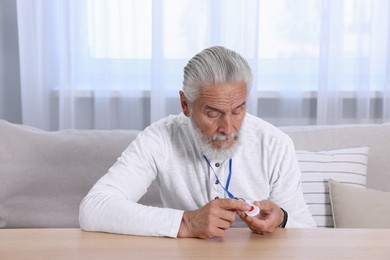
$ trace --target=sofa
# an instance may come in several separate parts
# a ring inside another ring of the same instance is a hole
[[[78,215],[80,202],[97,180],[106,173],[109,167],[114,163],[121,153],[138,134],[138,130],[79,130],[45,131],[25,125],[14,124],[0,119],[0,228],[79,228]],[[281,127],[280,129],[290,136],[294,142],[302,173],[302,186],[307,203],[319,227],[385,227],[390,229],[389,219],[375,226],[371,222],[378,222],[373,213],[368,215],[364,222],[351,225],[351,220],[346,217],[344,210],[346,206],[353,217],[359,210],[366,209],[361,198],[367,198],[366,204],[370,204],[373,200],[380,204],[375,206],[383,218],[390,219],[387,215],[390,201],[390,124],[315,126],[299,126]],[[158,188],[153,184],[140,202],[146,205],[161,206]],[[335,212],[341,216],[339,223],[335,218]],[[352,204],[356,205],[354,209],[349,208]],[[360,200],[353,202],[356,197]],[[352,189],[352,193],[347,190]]]

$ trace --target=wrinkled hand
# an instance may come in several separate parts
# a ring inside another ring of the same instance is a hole
[[[254,217],[248,216],[242,211],[237,211],[237,213],[240,217],[248,226],[254,233],[263,234],[272,233],[283,221],[284,214],[282,210],[277,205],[272,202],[267,200],[257,201],[253,203],[261,209],[261,210],[259,215]]]
[[[184,212],[178,235],[178,237],[193,237],[207,239],[205,238],[218,237],[223,237],[235,220],[235,212],[248,210],[249,208],[248,204],[240,200],[232,199],[218,199],[210,202],[204,206],[197,210]]]

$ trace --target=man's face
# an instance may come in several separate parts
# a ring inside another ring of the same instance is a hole
[[[211,146],[213,148],[217,150],[229,149],[236,143],[242,122],[244,118],[246,111],[247,90],[244,82],[241,83],[227,84],[223,86],[209,86],[201,88],[201,90],[199,98],[193,102],[191,109],[186,101],[183,93],[181,91],[181,99],[183,112],[186,116],[190,116],[193,124],[201,132],[203,141],[207,141]]]

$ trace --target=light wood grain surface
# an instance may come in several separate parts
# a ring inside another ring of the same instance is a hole
[[[198,239],[179,239],[151,237],[142,237],[90,232],[85,232],[78,229],[0,229],[0,259],[128,259],[265,259],[269,260],[278,259],[390,259],[390,229],[278,229],[273,234],[265,235],[252,234],[248,229],[234,228],[229,230],[225,238],[204,240]]]

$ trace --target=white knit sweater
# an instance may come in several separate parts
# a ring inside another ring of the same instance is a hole
[[[226,192],[216,181],[215,175],[206,162],[199,148],[198,141],[193,132],[189,118],[181,114],[176,116],[170,116],[153,124],[140,133],[106,174],[93,187],[80,205],[80,227],[85,230],[149,236],[163,236],[176,237],[184,211],[198,209],[216,197],[222,198],[227,197]],[[247,112],[240,130],[240,146],[232,159],[232,172],[229,191],[237,197],[249,200],[258,200],[269,199],[287,211],[289,215],[287,227],[314,227],[315,223],[304,200],[301,188],[301,175],[291,139],[277,128]],[[164,208],[159,208],[141,205],[136,202],[143,196],[155,178],[159,187]],[[221,162],[209,161],[223,186],[225,185],[229,171],[229,161]]]

